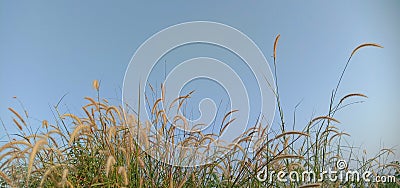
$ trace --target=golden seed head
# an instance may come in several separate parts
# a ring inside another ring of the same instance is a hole
[[[94,80],[92,85],[95,90],[99,90],[99,81],[98,80]]]

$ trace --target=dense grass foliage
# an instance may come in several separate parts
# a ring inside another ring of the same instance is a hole
[[[349,145],[345,141],[349,134],[340,131],[337,125],[341,122],[334,118],[335,113],[342,108],[354,103],[354,99],[366,98],[363,94],[354,93],[338,98],[336,94],[343,76],[352,56],[361,48],[368,46],[381,47],[376,44],[363,44],[356,48],[352,53],[341,75],[337,86],[333,91],[329,111],[313,118],[300,130],[292,130],[286,125],[278,90],[275,91],[279,114],[279,128],[268,131],[270,127],[261,123],[256,124],[241,136],[238,143],[232,146],[227,154],[210,164],[194,167],[175,167],[158,161],[142,150],[135,140],[138,135],[138,128],[144,130],[149,126],[168,124],[163,111],[155,105],[151,107],[154,118],[149,120],[139,120],[137,114],[126,112],[122,106],[114,106],[98,95],[94,98],[86,97],[88,103],[82,107],[82,116],[71,114],[61,114],[57,105],[54,109],[54,122],[43,120],[41,129],[35,130],[26,121],[29,117],[27,113],[20,115],[16,110],[9,108],[19,132],[9,136],[9,140],[0,147],[0,185],[14,187],[202,187],[336,187],[340,186],[349,187],[399,187],[399,163],[384,160],[395,153],[390,149],[383,148],[379,154],[372,158],[366,158],[366,152],[361,152]],[[364,171],[370,170],[375,175],[383,175],[387,174],[397,176],[397,182],[389,183],[328,181],[327,178],[320,182],[304,181],[294,182],[267,181],[258,181],[257,174],[263,170],[279,172],[281,170],[286,172],[295,171],[301,174],[306,170],[313,170],[318,178],[327,168],[337,169],[336,162],[340,159],[347,161],[349,169]],[[185,141],[200,142],[206,138],[215,139],[218,135],[203,135],[199,133],[191,133]],[[274,49],[275,89],[278,85],[276,71],[276,48],[278,41],[279,35],[275,42]],[[157,149],[157,142],[151,142],[148,147],[153,149],[156,154],[162,155]],[[174,135],[172,130],[162,130],[167,137],[173,139]],[[100,93],[99,83],[96,79],[93,83],[93,87]],[[191,99],[188,96],[179,98],[178,102]],[[248,149],[253,141],[253,153]],[[159,102],[165,102],[160,98]],[[225,126],[230,125],[220,123]]]

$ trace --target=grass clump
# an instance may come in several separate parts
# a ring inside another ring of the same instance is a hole
[[[238,143],[232,146],[229,152],[212,163],[195,167],[184,167],[172,166],[155,159],[141,149],[140,145],[135,141],[142,130],[146,130],[149,126],[160,125],[166,138],[175,139],[174,131],[167,130],[165,112],[157,107],[157,103],[163,102],[164,98],[157,99],[151,110],[153,119],[141,121],[132,113],[128,113],[120,106],[113,106],[106,99],[85,97],[88,103],[82,107],[84,116],[59,113],[59,108],[55,105],[55,122],[51,123],[46,120],[42,121],[42,128],[34,132],[24,119],[29,118],[27,113],[23,116],[13,109],[9,109],[15,118],[13,120],[18,129],[17,138],[11,138],[0,147],[0,185],[14,187],[204,187],[375,187],[399,187],[400,162],[382,162],[380,158],[395,154],[392,149],[384,149],[375,157],[367,159],[365,151],[362,156],[352,147],[344,144],[348,134],[339,130],[337,124],[341,122],[333,117],[337,111],[349,104],[344,102],[351,98],[367,96],[357,93],[348,94],[337,101],[337,92],[344,73],[353,55],[360,49],[367,46],[382,47],[376,44],[369,43],[358,46],[351,54],[332,94],[328,113],[311,119],[302,130],[290,130],[285,124],[284,115],[279,97],[276,69],[276,52],[279,35],[274,42],[274,57],[275,95],[277,100],[280,122],[280,129],[268,131],[269,125],[256,124],[241,136]],[[283,171],[301,174],[306,171],[313,171],[318,178],[327,167],[337,170],[337,160],[345,160],[351,169],[362,171],[371,171],[374,176],[389,174],[396,177],[398,181],[390,183],[338,181],[332,182],[327,178],[322,181],[277,181],[275,176],[273,181],[268,181],[271,177],[262,173]],[[204,135],[193,131],[181,142],[192,143],[215,139],[218,135]],[[149,138],[146,148],[158,155],[168,155],[170,151],[157,151],[157,138]],[[181,100],[188,100],[191,93],[176,100],[181,105]],[[97,79],[93,84],[94,89],[101,90]],[[228,126],[229,122],[221,128],[221,133]],[[253,140],[253,152],[248,151]],[[179,116],[175,118],[184,121],[184,117]],[[234,115],[234,110],[226,115]],[[257,177],[265,177],[264,182]]]

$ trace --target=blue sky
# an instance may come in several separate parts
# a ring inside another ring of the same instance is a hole
[[[69,111],[82,114],[80,107],[85,102],[83,97],[96,95],[91,86],[92,80],[97,79],[101,80],[101,95],[115,102],[121,101],[121,89],[125,71],[134,52],[145,40],[162,29],[179,23],[198,20],[219,22],[236,28],[251,38],[259,47],[271,65],[272,61],[273,42],[277,34],[281,34],[278,50],[278,70],[281,98],[286,114],[291,117],[296,104],[302,100],[301,106],[297,108],[298,129],[302,128],[305,123],[313,115],[325,115],[328,109],[330,94],[351,51],[361,43],[374,42],[383,45],[383,49],[368,48],[362,49],[355,55],[346,73],[338,95],[343,96],[349,93],[363,93],[369,97],[365,102],[343,110],[335,116],[343,123],[338,126],[352,135],[350,143],[373,152],[379,149],[382,142],[387,146],[393,146],[399,143],[400,101],[400,91],[398,82],[400,77],[400,25],[398,21],[400,17],[400,3],[396,1],[336,1],[332,3],[323,3],[317,1],[306,3],[284,1],[280,2],[252,1],[244,3],[240,1],[222,2],[205,1],[190,3],[185,1],[140,3],[131,1],[12,1],[0,0],[0,117],[9,131],[15,130],[8,107],[20,108],[18,102],[11,97],[17,96],[29,112],[31,126],[39,126],[42,119],[51,119],[51,109],[64,94],[68,93],[62,103],[64,112]],[[3,132],[0,139],[5,139]]]

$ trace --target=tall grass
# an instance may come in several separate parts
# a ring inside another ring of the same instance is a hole
[[[150,154],[167,158],[173,151],[161,151],[157,149],[164,142],[158,138],[146,138],[147,132],[150,126],[163,127],[159,132],[172,142],[181,142],[181,144],[203,144],[217,138],[216,134],[205,135],[200,132],[191,132],[182,140],[176,141],[173,129],[167,127],[166,112],[158,107],[157,103],[164,102],[164,94],[150,107],[153,118],[146,121],[138,119],[138,116],[123,110],[123,106],[114,106],[99,96],[100,84],[96,79],[92,84],[98,95],[94,98],[86,97],[87,104],[82,107],[84,117],[71,114],[61,114],[58,105],[54,108],[56,120],[52,123],[44,119],[41,130],[34,131],[27,122],[28,115],[22,116],[16,110],[9,108],[19,132],[0,147],[0,185],[12,187],[200,187],[336,187],[399,187],[399,163],[378,160],[395,154],[391,149],[384,148],[375,157],[367,158],[365,152],[359,156],[359,151],[346,144],[345,139],[350,135],[338,129],[339,120],[333,118],[336,112],[352,103],[346,103],[349,99],[357,97],[366,98],[364,94],[354,93],[338,98],[337,93],[344,74],[352,56],[360,49],[367,46],[382,47],[376,44],[362,44],[353,50],[332,94],[328,113],[313,118],[300,130],[291,130],[285,123],[285,118],[279,97],[277,69],[277,50],[279,36],[275,39],[273,57],[274,61],[275,91],[279,114],[279,129],[270,129],[269,125],[256,124],[241,136],[238,143],[231,146],[229,152],[212,163],[195,167],[181,167],[169,165],[153,158]],[[295,171],[301,173],[307,170],[313,170],[318,177],[328,167],[335,169],[337,159],[343,159],[355,169],[361,171],[369,170],[375,174],[397,174],[397,182],[384,184],[369,182],[331,182],[326,180],[321,182],[260,181],[256,178],[262,170],[273,171]],[[184,109],[183,101],[189,100],[191,93],[172,101]],[[143,139],[147,152],[142,151],[143,146],[136,142],[140,133]],[[221,123],[220,133],[229,126],[229,122]],[[174,120],[185,122],[185,118],[177,115]],[[253,153],[248,149],[254,140]],[[234,110],[225,116],[234,116]]]

